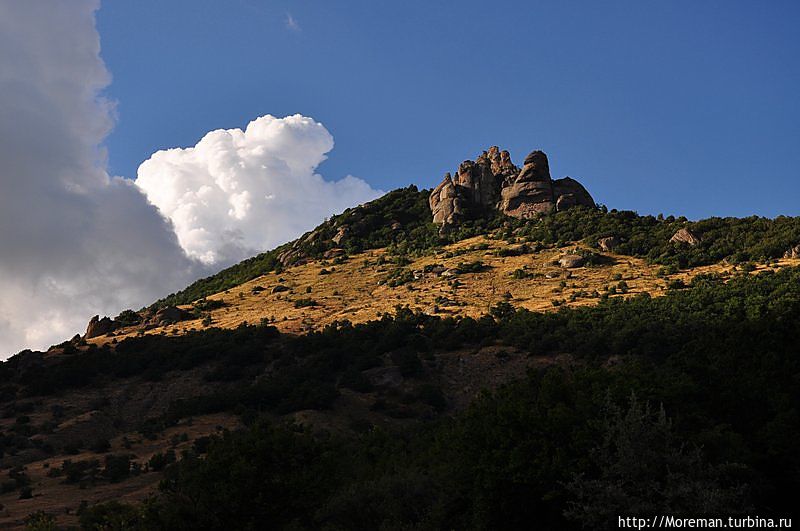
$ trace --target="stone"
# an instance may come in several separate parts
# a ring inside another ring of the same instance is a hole
[[[444,177],[442,182],[434,189],[429,198],[429,205],[433,214],[433,222],[439,224],[454,224],[462,220],[465,214],[464,205],[465,200],[461,195],[456,187],[450,174],[449,172]]]
[[[527,156],[521,169],[512,164],[508,151],[500,151],[497,146],[493,146],[472,161],[463,161],[454,177],[448,173],[430,195],[429,202],[434,222],[443,226],[454,225],[466,219],[481,217],[498,210],[506,215],[523,219],[530,219],[555,210],[562,211],[577,206],[595,207],[594,200],[585,188],[577,181],[569,177],[556,180],[551,179],[547,156],[541,151],[533,151]]]
[[[167,306],[158,310],[152,318],[152,322],[159,324],[168,324],[186,320],[192,317],[192,313],[174,306]]]
[[[337,232],[331,239],[334,243],[338,245],[348,236],[350,231],[349,226],[345,225],[340,227]]]
[[[576,254],[567,254],[558,259],[558,264],[563,268],[576,268],[584,266],[585,261],[584,257],[580,255]]]
[[[798,244],[785,252],[783,257],[789,259],[796,259],[800,258],[800,244]]]
[[[334,248],[326,251],[323,255],[323,259],[331,259],[339,257],[346,255],[345,249],[339,248]]]
[[[576,180],[570,177],[553,180],[553,193],[556,198],[556,210],[561,211],[574,206],[578,206],[595,207],[595,203],[592,197],[586,189]],[[559,205],[561,198],[568,198],[565,208],[560,208]]]
[[[84,338],[88,339],[108,334],[117,328],[117,324],[107,316],[100,319],[98,314],[91,318],[88,324]]]
[[[597,243],[600,249],[605,252],[612,252],[620,243],[619,239],[614,236],[610,236],[599,239]]]
[[[695,246],[700,243],[701,239],[689,230],[689,229],[683,228],[677,231],[669,240],[672,243],[687,244],[691,246]]]
[[[272,288],[271,293],[273,294],[290,291],[290,290],[291,289],[286,286],[282,285],[276,285],[276,286]]]

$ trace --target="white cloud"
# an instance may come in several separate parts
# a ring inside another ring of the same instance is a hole
[[[333,138],[323,125],[299,114],[282,118],[266,115],[250,122],[245,129],[216,130],[208,133],[194,147],[159,151],[139,167],[136,183],[159,210],[172,221],[180,243],[188,255],[207,264],[228,264],[295,238],[330,215],[346,208],[376,198],[380,193],[361,180],[350,176],[338,181],[326,181],[314,171],[333,147]]]
[[[289,30],[296,31],[300,31],[302,29],[297,21],[291,13],[287,13],[285,22],[286,26]]]
[[[313,227],[326,216],[378,194],[365,183],[350,176],[338,182],[327,182],[313,172],[334,144],[324,126],[300,115],[281,119],[263,116],[245,130],[211,131],[195,148],[160,151],[141,166],[137,183],[107,175],[102,142],[113,125],[113,106],[100,95],[111,79],[99,55],[100,45],[94,19],[99,0],[0,1],[0,139],[0,359],[26,348],[42,348],[81,332],[91,314],[114,314],[127,307],[137,308],[188,284],[194,279],[247,254],[272,247]],[[169,220],[160,214],[154,204],[176,225],[177,236]]]
[[[185,284],[201,271],[182,251],[168,223],[130,181],[109,178],[104,168],[104,152],[99,146],[112,126],[112,106],[98,94],[111,80],[99,55],[99,40],[94,23],[97,0],[38,0],[34,2],[0,2],[0,49],[9,52],[0,54],[0,201],[0,359],[26,347],[41,348],[72,335],[83,328],[93,313],[112,313],[129,306],[141,305]]]

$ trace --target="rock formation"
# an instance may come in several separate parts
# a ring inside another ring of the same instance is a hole
[[[598,245],[601,250],[605,252],[610,252],[614,250],[620,243],[619,239],[614,236],[608,236],[610,237],[605,237],[598,240]]]
[[[534,151],[527,156],[521,169],[512,164],[508,151],[501,151],[494,145],[473,161],[463,161],[454,177],[449,172],[430,195],[429,202],[434,222],[443,225],[451,225],[465,219],[479,217],[496,210],[513,217],[528,219],[553,211],[565,210],[577,205],[594,206],[593,198],[580,183],[568,177],[556,180],[551,179],[547,156],[541,151]]]
[[[174,323],[191,318],[191,314],[187,311],[174,306],[166,306],[157,311],[151,320],[151,323],[156,324],[169,324]]]
[[[585,261],[584,257],[580,255],[576,254],[567,254],[558,259],[558,264],[563,268],[576,268],[584,266]]]
[[[682,243],[687,244],[691,246],[695,246],[701,242],[700,238],[686,228],[681,228],[668,240],[672,243]]]
[[[99,315],[95,315],[88,323],[87,329],[84,337],[88,339],[101,336],[113,331],[117,328],[117,323],[108,317],[99,318]]]
[[[798,244],[785,252],[783,257],[785,258],[794,259],[800,258],[800,244]]]

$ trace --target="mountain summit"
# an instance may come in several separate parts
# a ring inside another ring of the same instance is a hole
[[[472,161],[468,160],[461,163],[454,177],[448,172],[441,183],[432,191],[429,200],[434,222],[444,226],[453,225],[464,219],[473,219],[494,210],[515,218],[529,219],[554,211],[562,211],[577,205],[594,206],[594,200],[585,188],[577,181],[569,177],[553,180],[550,175],[548,159],[544,152],[537,150],[527,156],[521,169],[512,163],[509,152],[493,146]]]

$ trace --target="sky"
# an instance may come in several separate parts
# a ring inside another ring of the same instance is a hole
[[[24,348],[43,348],[82,332],[90,316],[140,307],[243,258],[293,239],[333,214],[400,186],[434,187],[445,173],[493,144],[509,150],[518,165],[533,148],[547,151],[553,176],[578,178],[599,202],[613,208],[689,216],[800,214],[800,118],[799,5],[795,2],[470,2],[182,1],[0,0],[0,359]]]
[[[800,214],[800,97],[800,4],[792,1],[750,2],[734,1],[502,2],[453,1],[353,2],[231,0],[224,2],[202,0],[159,2],[106,2],[97,15],[104,59],[114,78],[107,92],[118,101],[118,121],[108,140],[111,173],[132,176],[146,156],[163,147],[193,145],[207,130],[243,126],[256,115],[301,113],[323,123],[337,142],[320,172],[335,179],[350,173],[385,191],[412,183],[425,187],[436,186],[444,173],[493,144],[508,149],[518,164],[531,149],[547,151],[554,177],[569,175],[582,181],[598,201],[611,207],[649,213],[681,214],[692,217]]]

